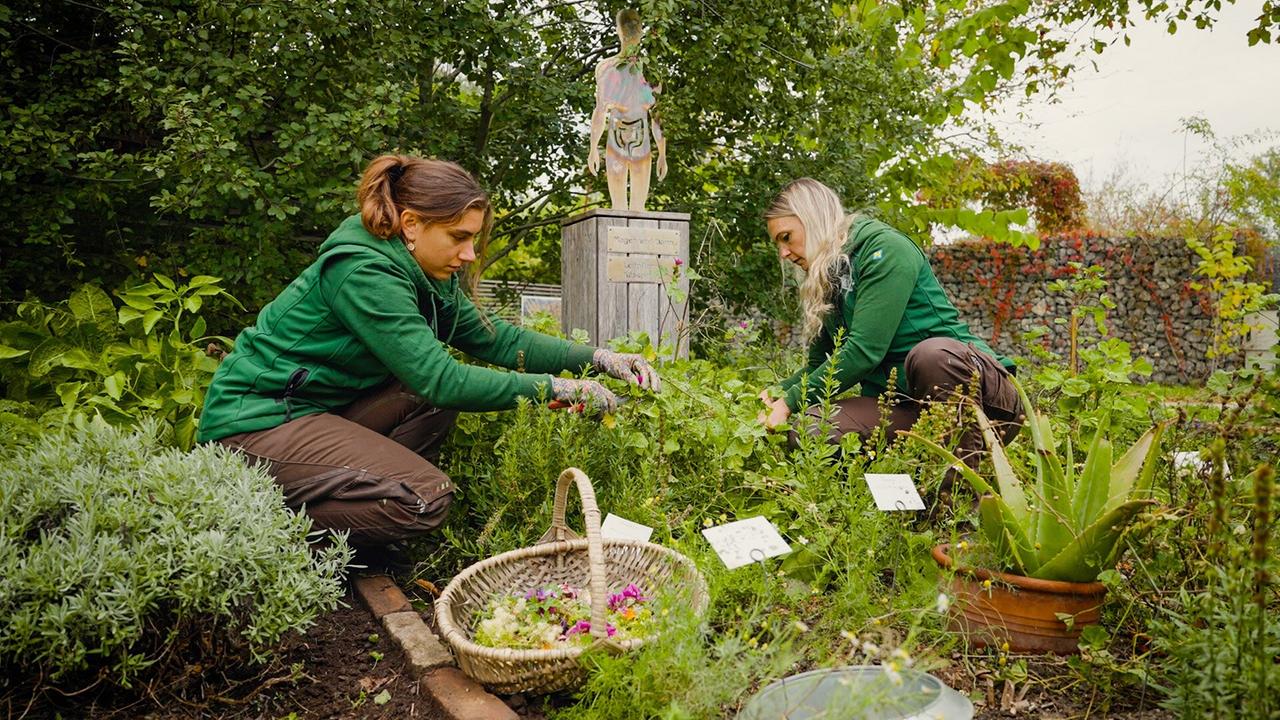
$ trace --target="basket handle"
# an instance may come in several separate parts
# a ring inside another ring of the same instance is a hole
[[[569,486],[575,483],[580,497],[585,524],[588,549],[589,573],[589,590],[591,597],[590,633],[597,643],[621,649],[607,636],[606,617],[607,589],[604,562],[603,542],[600,527],[601,519],[592,484],[588,477],[579,468],[571,467],[563,471],[557,482],[553,510],[552,525],[540,540],[539,544],[580,538],[567,527],[565,519]]]

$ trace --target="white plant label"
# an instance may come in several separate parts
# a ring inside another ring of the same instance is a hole
[[[601,534],[604,539],[636,540],[648,543],[654,528],[608,513],[601,525]]]
[[[1174,469],[1179,474],[1188,474],[1202,471],[1209,472],[1208,462],[1202,459],[1198,451],[1175,451],[1174,456]],[[1231,479],[1232,475],[1229,467],[1224,458],[1223,463],[1223,474],[1225,479]]]
[[[702,533],[728,569],[736,569],[764,559],[789,553],[792,549],[781,536],[775,526],[762,516],[750,518],[704,529]]]
[[[909,475],[905,474],[881,474],[867,473],[865,478],[878,510],[889,511],[924,510],[925,505]]]

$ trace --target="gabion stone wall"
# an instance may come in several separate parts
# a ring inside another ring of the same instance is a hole
[[[995,350],[1012,355],[1027,355],[1023,334],[1037,327],[1048,327],[1048,334],[1037,342],[1066,358],[1068,344],[1067,326],[1053,323],[1055,318],[1069,318],[1071,310],[1068,296],[1048,290],[1051,281],[1073,277],[1072,262],[1103,266],[1108,284],[1106,291],[1117,306],[1108,312],[1109,334],[1129,342],[1134,356],[1147,358],[1155,368],[1150,380],[1167,383],[1192,382],[1206,378],[1216,368],[1240,366],[1240,358],[1207,359],[1206,354],[1212,335],[1213,307],[1208,294],[1191,288],[1198,259],[1181,239],[1111,238],[1076,234],[1043,239],[1038,251],[978,240],[929,248],[933,269],[952,300],[977,335],[992,339]],[[1085,342],[1096,339],[1091,320],[1083,320]]]

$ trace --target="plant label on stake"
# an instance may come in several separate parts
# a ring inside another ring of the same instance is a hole
[[[636,540],[648,543],[654,528],[608,513],[601,525],[601,536],[606,539]]]
[[[887,511],[924,510],[925,505],[909,475],[905,474],[883,474],[867,473],[865,479],[879,511]]]
[[[774,525],[761,515],[750,518],[704,529],[702,533],[728,569],[735,569],[767,558],[789,553],[791,548],[781,536]]]
[[[1199,451],[1176,451],[1173,456],[1175,473],[1180,475],[1200,472],[1209,473],[1212,469],[1208,461],[1201,458]],[[1225,479],[1231,479],[1232,475],[1228,464],[1222,459],[1223,475]]]

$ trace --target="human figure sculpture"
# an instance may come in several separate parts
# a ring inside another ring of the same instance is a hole
[[[600,158],[598,148],[601,135],[607,130],[605,145],[606,172],[612,208],[643,211],[649,190],[652,152],[650,133],[658,151],[657,170],[659,180],[664,179],[667,171],[666,156],[666,142],[658,122],[651,115],[656,91],[644,78],[638,53],[642,30],[638,13],[630,9],[618,12],[616,25],[622,49],[617,55],[603,60],[596,67],[596,103],[591,122],[591,147],[588,159],[588,169],[593,176],[598,173]],[[627,196],[628,183],[630,187],[630,201]]]

